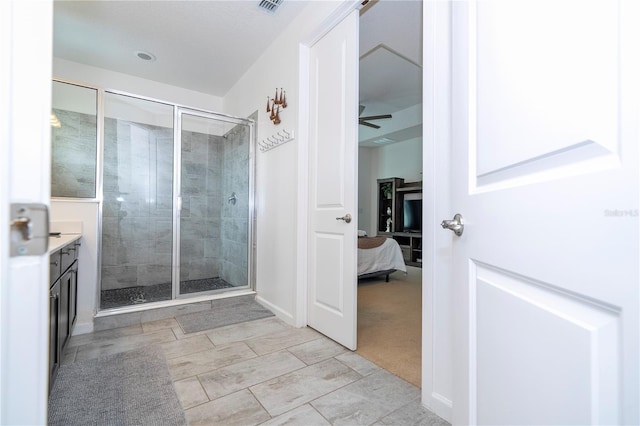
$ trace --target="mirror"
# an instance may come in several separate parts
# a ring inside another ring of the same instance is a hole
[[[53,81],[51,122],[52,134],[51,197],[84,198],[96,198],[97,133],[97,90],[89,88],[61,82]]]

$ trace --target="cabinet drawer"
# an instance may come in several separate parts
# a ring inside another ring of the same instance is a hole
[[[50,286],[52,286],[55,282],[61,275],[61,266],[60,251],[56,251],[56,252],[50,255]]]
[[[61,268],[60,272],[63,273],[67,270],[76,259],[77,257],[77,248],[73,243],[66,246],[60,250],[61,262]]]

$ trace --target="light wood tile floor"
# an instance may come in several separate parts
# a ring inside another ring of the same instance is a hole
[[[445,421],[422,407],[418,388],[346,349],[310,328],[294,328],[273,317],[185,335],[174,317],[72,337],[65,354],[65,364],[156,344],[163,349],[176,391],[190,425],[305,425],[449,425]]]

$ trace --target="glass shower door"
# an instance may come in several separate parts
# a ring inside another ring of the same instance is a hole
[[[174,133],[173,126],[174,106],[113,93],[104,93],[104,137],[101,270],[101,309],[106,309],[172,299],[173,223],[173,195]]]
[[[176,177],[177,189],[181,202],[177,217],[179,247],[177,279],[179,285],[176,290],[177,296],[198,293],[216,293],[250,285],[249,258],[251,169],[251,128],[246,122],[222,116],[183,109],[178,109],[178,129],[180,140],[180,174]]]
[[[196,294],[213,294],[240,288],[249,288],[252,284],[252,255],[251,250],[253,191],[253,121],[199,111],[107,91],[104,96],[101,230],[100,309],[111,309],[153,302],[167,301]]]

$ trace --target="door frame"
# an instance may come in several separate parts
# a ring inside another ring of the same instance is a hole
[[[423,123],[431,123],[430,127],[423,125],[423,207],[423,236],[422,303],[422,403],[436,414],[450,422],[453,414],[452,379],[452,358],[446,359],[447,365],[443,365],[442,357],[438,357],[437,351],[453,352],[453,347],[442,349],[438,347],[439,337],[446,333],[451,342],[451,306],[438,304],[439,299],[450,299],[452,284],[451,276],[450,233],[441,232],[440,221],[452,217],[450,198],[451,178],[450,170],[451,122],[450,112],[451,98],[450,92],[451,86],[451,2],[424,1],[423,9]],[[445,327],[435,319],[439,309],[444,312],[440,315],[450,318]],[[444,383],[436,381],[436,370],[446,370]]]
[[[430,208],[423,209],[424,235],[432,241],[426,247],[426,252],[423,258],[422,278],[423,288],[429,287],[432,292],[422,291],[422,404],[446,420],[451,420],[453,403],[451,399],[440,394],[432,380],[436,368],[433,341],[437,332],[432,316],[434,312],[434,288],[450,288],[450,276],[436,277],[432,272],[437,261],[445,261],[436,249],[447,242],[442,241],[442,234],[437,233],[440,216],[449,210],[449,111],[438,107],[442,102],[449,104],[449,45],[449,2],[424,1],[423,7],[423,122],[435,123],[430,127],[423,126],[423,170],[428,171],[423,188],[423,204],[429,203]],[[309,118],[310,47],[349,14],[353,10],[362,6],[359,2],[345,2],[324,22],[312,31],[299,45],[299,127],[300,141],[298,145],[297,230],[297,274],[295,327],[307,326],[308,264],[308,233],[309,225],[308,168],[309,154],[308,150]],[[447,178],[436,182],[436,166],[440,175]],[[448,305],[445,310],[451,311]]]

